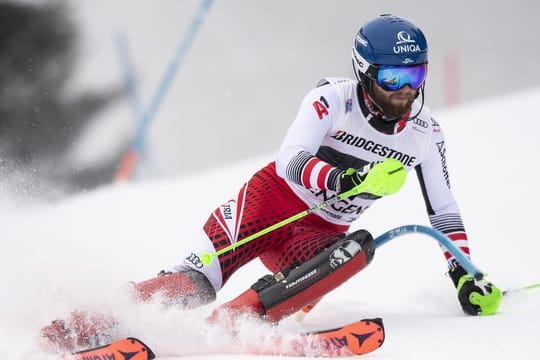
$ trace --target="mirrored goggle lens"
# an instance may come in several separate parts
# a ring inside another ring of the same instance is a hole
[[[387,91],[395,91],[401,89],[403,86],[408,85],[415,90],[421,86],[425,80],[427,72],[427,64],[418,64],[420,65],[408,66],[400,66],[382,65],[379,67],[377,79],[377,84]]]

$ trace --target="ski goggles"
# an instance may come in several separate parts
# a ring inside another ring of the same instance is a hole
[[[377,79],[377,84],[386,91],[396,91],[408,84],[412,89],[417,90],[425,81],[427,73],[427,63],[410,66],[402,65],[382,65],[378,66]]]

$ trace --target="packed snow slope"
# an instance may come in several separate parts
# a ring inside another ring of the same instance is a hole
[[[230,199],[251,173],[274,158],[270,155],[242,163],[209,170],[186,178],[113,185],[50,205],[22,204],[11,199],[10,194],[3,194],[0,209],[3,236],[0,254],[2,294],[0,301],[0,341],[3,359],[55,359],[39,349],[35,339],[41,326],[73,309],[98,309],[114,312],[131,335],[144,339],[162,359],[179,359],[181,354],[193,359],[215,358],[217,355],[200,355],[201,350],[217,353],[219,358],[262,358],[245,355],[227,355],[227,339],[204,325],[203,318],[218,304],[228,300],[244,290],[266,272],[257,260],[237,273],[218,295],[217,304],[190,311],[164,310],[157,305],[134,305],[126,298],[124,289],[129,281],[141,281],[180,261],[190,242],[202,237],[200,227],[215,206]],[[280,331],[289,332],[333,326],[366,317],[382,317],[386,323],[387,339],[383,347],[365,359],[438,359],[536,359],[540,332],[540,290],[529,290],[505,298],[498,315],[487,317],[468,317],[462,313],[449,278],[445,276],[446,264],[435,241],[423,235],[408,235],[396,239],[379,249],[372,264],[323,300],[301,323],[290,318],[278,326]],[[539,242],[536,229],[540,196],[536,158],[540,151],[537,135],[540,129],[534,110],[540,101],[540,88],[435,114],[445,131],[447,139],[447,159],[453,187],[468,231],[474,264],[489,274],[489,278],[505,290],[540,282]],[[403,224],[428,224],[416,179],[411,173],[402,192],[380,201],[363,216],[354,228],[367,228],[375,235]],[[240,335],[246,342],[263,341],[271,329],[247,323]]]

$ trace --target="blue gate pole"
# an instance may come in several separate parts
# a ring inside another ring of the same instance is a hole
[[[378,248],[385,244],[394,238],[404,235],[414,233],[422,233],[436,240],[450,252],[469,274],[474,276],[475,279],[480,280],[485,276],[458,247],[446,236],[442,233],[430,227],[419,225],[404,225],[388,231],[382,234],[374,239],[375,247]]]
[[[178,46],[160,83],[147,109],[143,112],[139,121],[134,141],[130,149],[125,153],[118,170],[116,174],[116,180],[127,180],[131,175],[136,164],[139,152],[144,148],[149,126],[154,118],[156,113],[174,78],[195,38],[207,12],[208,12],[214,0],[202,0],[197,12],[193,17],[188,29],[182,40]]]

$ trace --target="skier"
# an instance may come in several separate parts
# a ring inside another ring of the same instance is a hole
[[[275,322],[314,302],[367,266],[374,256],[373,238],[367,230],[360,230],[349,233],[349,226],[379,198],[366,193],[341,200],[219,256],[208,266],[203,265],[199,256],[203,252],[212,253],[278,222],[360,185],[373,166],[386,158],[398,159],[407,171],[415,169],[422,192],[431,225],[449,237],[465,254],[469,255],[468,239],[457,204],[451,191],[444,136],[441,127],[424,104],[424,92],[428,63],[428,47],[423,31],[407,20],[387,13],[365,23],[356,35],[352,53],[352,62],[356,80],[345,78],[324,78],[305,96],[274,161],[255,173],[233,199],[215,209],[203,227],[204,232],[180,264],[134,286],[135,297],[142,302],[158,298],[167,305],[180,305],[190,308],[212,302],[234,272],[257,257],[274,274],[264,276],[238,297],[216,309],[209,321],[232,324],[237,314],[251,314],[262,319]],[[464,313],[472,315],[488,315],[496,313],[503,294],[496,286],[485,280],[474,280],[444,247],[443,252],[449,266],[449,275],[457,290],[457,296]],[[42,335],[51,342],[61,342],[75,326],[78,336],[62,344],[65,348],[88,345],[96,330],[91,318],[78,314],[79,320],[58,320],[42,330]],[[115,322],[105,321],[105,328]]]

